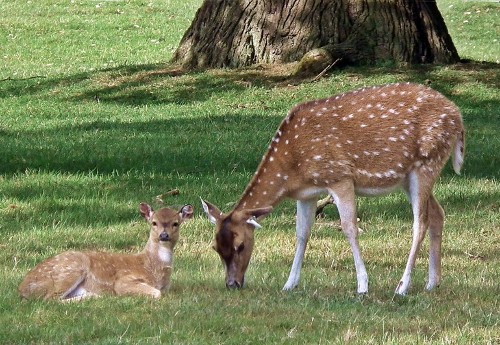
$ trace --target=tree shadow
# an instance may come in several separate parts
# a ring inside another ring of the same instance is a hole
[[[243,112],[227,110],[219,114],[200,117],[176,117],[160,120],[135,121],[131,123],[108,121],[104,119],[77,125],[69,124],[55,128],[40,128],[18,132],[2,129],[0,133],[2,152],[0,156],[0,173],[9,175],[28,170],[75,174],[93,172],[104,174],[125,173],[135,171],[172,176],[186,176],[189,185],[202,195],[209,194],[213,186],[204,186],[195,176],[229,176],[236,172],[250,178],[283,116],[270,116],[248,109]],[[152,104],[163,105],[182,105],[206,101],[213,97],[224,97],[226,92],[240,92],[249,87],[263,88],[271,91],[277,88],[299,88],[311,82],[311,78],[296,79],[288,76],[294,66],[258,66],[253,68],[233,70],[183,71],[172,65],[123,66],[51,79],[8,80],[0,83],[0,98],[29,95],[48,100],[56,90],[74,86],[77,93],[63,92],[51,102],[98,102],[129,107]],[[500,143],[497,139],[500,121],[500,100],[484,97],[477,99],[471,97],[471,92],[456,93],[456,87],[471,82],[489,89],[500,89],[500,65],[472,62],[445,67],[430,65],[404,69],[377,67],[353,68],[329,71],[331,77],[352,81],[380,79],[388,74],[394,75],[394,80],[427,83],[449,97],[462,109],[465,118],[467,144],[464,175],[476,179],[488,178],[500,179]],[[481,201],[491,208],[500,197],[498,190],[485,197],[481,192],[466,197],[450,195],[440,201],[443,205],[452,204],[454,210],[464,210]],[[71,209],[75,215],[68,219],[68,223],[78,223],[76,217],[89,221],[85,215],[91,206],[40,205],[32,212]],[[21,200],[36,198],[33,193],[37,188],[15,186],[4,190],[6,196]],[[410,217],[409,205],[404,200],[393,203],[387,216]],[[97,205],[94,211],[102,223],[114,223],[114,216],[99,213]],[[141,192],[141,181],[135,181],[126,188],[139,192],[141,198],[151,192]],[[158,181],[147,182],[157,188],[162,188],[169,183],[166,177]],[[117,210],[120,218],[130,218],[128,208]],[[55,195],[67,195],[72,193],[58,185]],[[447,177],[455,175],[448,164],[442,175]],[[441,68],[453,69],[457,73],[440,73]],[[228,189],[242,190],[243,186],[223,186]],[[119,198],[120,191],[112,190],[109,195]],[[330,82],[326,75],[319,83],[326,83]],[[229,199],[239,192],[231,191]],[[384,213],[385,204],[379,208]]]
[[[272,134],[267,131],[271,117],[263,117],[249,111],[244,117],[235,112],[202,119],[187,119],[138,122],[131,124],[108,122],[104,120],[82,125],[70,125],[52,130],[38,129],[17,134],[3,129],[0,138],[4,153],[0,159],[0,173],[10,173],[27,169],[44,169],[69,172],[98,170],[104,172],[132,170],[170,171],[204,174],[217,171],[254,170]],[[127,65],[52,79],[5,81],[1,83],[0,99],[17,94],[50,98],[55,91],[72,86],[78,91],[65,93],[60,97],[69,102],[96,102],[129,106],[197,103],[232,92],[240,92],[251,86],[268,89],[295,87],[311,82],[311,78],[290,77],[294,64],[275,66],[258,66],[251,68],[231,70],[187,71],[170,64],[153,65]],[[492,89],[500,89],[500,64],[470,62],[448,66],[424,65],[408,68],[363,67],[329,71],[330,75],[347,79],[380,78],[388,74],[395,75],[396,80],[429,84],[452,99],[463,111],[467,133],[465,175],[477,177],[500,177],[500,143],[490,135],[498,132],[500,99],[473,99],[468,92],[455,93],[456,86],[466,82],[474,82]],[[231,144],[206,147],[198,143],[224,142]],[[444,67],[457,73],[439,73]],[[253,133],[250,139],[240,133]],[[282,118],[276,117],[275,121],[277,126]],[[136,133],[145,133],[139,139]],[[328,82],[327,76],[321,82]],[[77,89],[74,84],[82,84]]]
[[[104,121],[98,121],[88,124],[62,126],[55,129],[38,129],[16,133],[5,130],[0,137],[0,145],[2,145],[2,154],[0,158],[0,173],[12,174],[20,171],[40,169],[50,171],[75,173],[89,171],[97,171],[105,174],[134,170],[161,173],[176,172],[180,174],[211,174],[217,171],[223,173],[239,170],[254,170],[268,140],[267,135],[258,132],[261,127],[268,126],[269,117],[253,115],[242,117],[234,113],[226,113],[201,120],[197,119],[174,119],[128,123],[112,123]],[[260,142],[261,152],[248,151],[249,145],[256,146],[254,141]],[[203,143],[231,141],[231,145],[215,144],[208,147]],[[239,135],[242,132],[254,133],[251,138]]]

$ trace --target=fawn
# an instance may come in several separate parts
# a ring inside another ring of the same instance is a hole
[[[163,208],[153,212],[152,208],[146,203],[140,203],[139,208],[141,214],[151,226],[149,238],[144,250],[137,254],[127,254],[107,253],[92,251],[67,251],[45,260],[28,273],[19,286],[18,291],[22,298],[36,298],[53,299],[58,298],[62,301],[76,301],[103,294],[118,295],[143,295],[158,298],[169,288],[172,269],[173,251],[179,237],[179,227],[181,223],[190,219],[194,213],[191,205],[184,205],[179,212],[168,208]]]
[[[229,289],[242,287],[254,244],[253,230],[260,227],[256,219],[266,215],[285,198],[297,199],[297,219],[296,223],[297,247],[289,277],[283,289],[288,290],[296,287],[299,281],[301,267],[316,208],[318,194],[327,193],[333,197],[341,219],[341,226],[351,247],[357,276],[357,293],[363,294],[368,292],[368,278],[359,247],[355,195],[378,196],[399,188],[405,191],[410,201],[414,218],[412,243],[406,267],[395,293],[405,295],[409,286],[411,273],[425,233],[429,229],[430,253],[427,290],[440,284],[441,270],[441,246],[444,212],[432,193],[433,185],[451,154],[454,170],[458,175],[463,162],[465,137],[460,111],[452,102],[439,93],[425,86],[408,83],[370,87],[295,106],[281,123],[251,181],[232,211],[224,214],[215,206],[202,200],[203,207],[210,221],[216,225],[214,249],[218,252],[226,271],[226,285]]]

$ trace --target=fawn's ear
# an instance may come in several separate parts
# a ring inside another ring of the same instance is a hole
[[[222,212],[215,206],[207,202],[200,198],[201,200],[202,205],[205,212],[210,221],[214,224],[216,224],[217,220],[221,218],[222,214]]]
[[[153,213],[152,208],[146,203],[142,202],[139,206],[139,210],[142,216],[143,216],[148,222]]]
[[[188,204],[186,205],[184,205],[179,212],[179,215],[182,221],[186,221],[192,218],[193,216],[193,209],[192,205]]]

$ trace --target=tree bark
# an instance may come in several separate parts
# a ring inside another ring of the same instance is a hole
[[[453,63],[458,61],[459,57],[435,1],[431,0],[229,0],[206,0],[198,11],[190,27],[184,35],[172,60],[188,68],[203,68],[242,67],[262,63],[266,64],[283,63],[302,60],[298,68],[303,71],[318,72],[339,58],[346,64],[371,64],[381,60],[407,64],[422,63]]]

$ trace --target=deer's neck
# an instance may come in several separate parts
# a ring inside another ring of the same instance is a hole
[[[171,267],[173,260],[173,247],[171,243],[162,244],[161,242],[156,242],[150,238],[143,252],[143,253],[147,258],[151,265],[160,268]]]
[[[294,183],[297,179],[296,172],[293,170],[289,158],[293,155],[288,151],[288,140],[284,140],[284,133],[289,122],[287,119],[281,125],[272,141],[266,154],[265,154],[254,175],[236,206],[235,210],[258,208],[266,207],[270,206],[274,207],[290,194],[294,187]],[[286,145],[279,141],[287,142]]]
[[[170,277],[172,272],[173,258],[173,248],[170,244],[164,245],[154,241],[150,238],[144,250],[140,255],[144,255],[144,262],[145,268],[151,276],[154,286],[158,289],[162,291],[169,288],[170,282]]]

